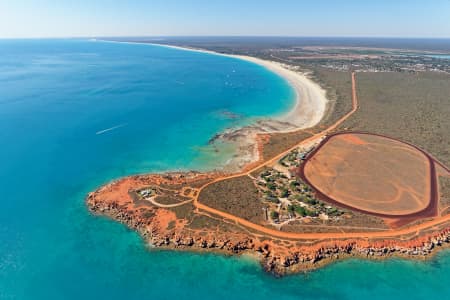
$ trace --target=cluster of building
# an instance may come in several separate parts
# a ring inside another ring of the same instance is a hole
[[[270,57],[281,62],[306,67],[312,67],[319,66],[330,69],[342,71],[356,70],[360,72],[422,72],[426,71],[450,73],[450,62],[449,55],[430,54],[426,52],[422,53],[408,51],[394,50],[374,50],[338,49],[315,49],[315,50],[299,48],[293,49],[270,49]]]
[[[261,196],[260,199],[265,205],[266,220],[271,223],[275,224],[279,224],[295,220],[310,219],[319,219],[325,221],[332,221],[338,219],[345,213],[341,210],[317,199],[312,189],[296,175],[298,168],[313,148],[308,149],[296,149],[292,151],[280,160],[278,164],[272,168],[268,168],[259,174],[255,181]]]
[[[145,188],[138,191],[137,192],[138,195],[142,198],[146,200],[156,195],[157,194],[155,189],[148,187],[150,188]]]
[[[411,73],[428,71],[435,72],[441,72],[450,73],[450,60],[447,60],[430,57],[420,56],[382,56],[377,59],[365,59],[349,61],[335,60],[315,61],[315,63],[323,67],[340,71],[356,70],[360,72],[406,72]]]

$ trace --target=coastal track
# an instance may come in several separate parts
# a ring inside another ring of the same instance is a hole
[[[433,226],[438,226],[446,222],[450,221],[450,215],[428,221],[417,225],[402,229],[396,229],[373,232],[353,232],[347,233],[343,232],[335,233],[302,233],[284,232],[269,228],[256,224],[244,219],[208,206],[199,202],[199,196],[202,190],[208,186],[214,183],[225,180],[242,176],[251,176],[251,173],[265,166],[273,164],[296,148],[320,141],[337,128],[348,118],[358,110],[359,106],[356,89],[356,72],[351,72],[352,92],[352,109],[333,124],[324,130],[304,140],[275,156],[254,166],[250,169],[242,172],[218,178],[198,188],[197,192],[192,201],[193,205],[198,209],[234,222],[237,224],[267,235],[284,239],[303,240],[361,238],[365,239],[374,238],[388,238],[397,237],[410,234],[417,234],[421,231],[429,228]],[[436,161],[440,165],[448,172],[447,177],[450,173],[446,167]]]
[[[148,201],[152,204],[158,207],[165,208],[172,208],[176,207],[189,203],[193,201],[193,199],[186,200],[178,203],[170,204],[162,204],[157,202],[154,198],[151,198],[146,201]]]
[[[203,188],[211,184],[216,182],[238,177],[245,175],[250,176],[255,171],[265,166],[271,165],[275,163],[290,152],[295,149],[309,144],[314,143],[319,141],[332,131],[336,129],[340,125],[358,109],[358,103],[356,91],[356,76],[354,71],[351,75],[352,81],[352,109],[346,114],[326,129],[320,132],[315,134],[310,137],[305,139],[293,146],[277,155],[272,158],[262,162],[254,166],[250,169],[245,171],[222,177],[218,178],[199,188],[198,192],[197,197],[194,198],[194,205],[198,204],[198,196]]]

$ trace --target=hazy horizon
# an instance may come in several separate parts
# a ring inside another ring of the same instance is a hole
[[[422,1],[413,0],[409,1],[401,0],[394,2],[383,0],[371,3],[352,0],[339,3],[323,0],[313,2],[288,0],[276,2],[263,0],[236,1],[194,0],[190,3],[177,0],[158,0],[145,3],[137,0],[114,2],[103,0],[82,0],[75,2],[63,0],[57,2],[46,0],[0,2],[0,38],[40,38],[107,37],[228,36],[325,37],[394,38],[431,38],[446,39],[450,38],[450,23],[448,19],[450,12],[450,0],[435,0],[431,5],[424,5]]]
[[[133,35],[78,35],[56,36],[16,37],[0,37],[0,39],[90,39],[113,38],[151,38],[155,39],[162,38],[233,38],[296,38],[300,39],[304,38],[333,39],[389,39],[422,40],[450,40],[450,37],[437,37],[415,36],[346,36],[308,35],[243,35]]]

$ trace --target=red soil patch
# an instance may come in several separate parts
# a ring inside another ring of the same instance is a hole
[[[301,167],[300,174],[318,193],[325,200],[355,210],[392,219],[388,222],[392,225],[406,223],[399,220],[410,222],[423,217],[435,216],[437,212],[436,174],[433,160],[424,152],[412,145],[386,137],[364,133],[340,133],[330,136],[313,152]]]
[[[346,142],[357,145],[365,145],[368,143],[356,135],[352,134],[348,134],[350,135],[343,135],[340,137],[346,141]]]
[[[264,145],[268,143],[270,139],[270,134],[261,133],[256,135],[256,139],[258,156],[258,160],[250,163],[245,166],[244,167],[242,171],[243,172],[248,171],[260,165],[264,161],[263,152]]]
[[[158,209],[154,217],[154,225],[159,226],[163,230],[167,230],[169,226],[169,225],[172,221],[175,224],[177,220],[176,214],[173,212],[169,210],[163,209]]]

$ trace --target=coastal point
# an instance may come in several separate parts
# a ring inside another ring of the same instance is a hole
[[[450,0],[426,1],[316,1],[288,0],[234,1],[174,0],[128,1],[83,0],[71,1],[15,0],[0,2],[0,272],[0,300],[116,300],[177,299],[289,300],[348,299],[417,300],[446,298],[450,290]]]
[[[240,145],[242,159],[235,157],[226,168],[213,172],[176,172],[132,176],[112,182],[89,194],[87,201],[90,211],[117,220],[138,231],[153,247],[237,254],[249,253],[257,258],[268,272],[278,275],[314,269],[335,260],[349,257],[382,258],[393,257],[423,258],[430,255],[436,247],[446,245],[450,240],[450,216],[440,202],[439,178],[448,178],[450,173],[447,167],[425,151],[410,143],[376,132],[351,130],[345,126],[363,106],[358,97],[358,72],[349,73],[351,102],[347,111],[333,112],[326,91],[318,84],[294,68],[283,64],[249,57],[236,57],[257,63],[286,78],[296,91],[296,105],[282,118],[261,121],[255,126],[244,127],[216,136],[213,140],[232,141]]]

